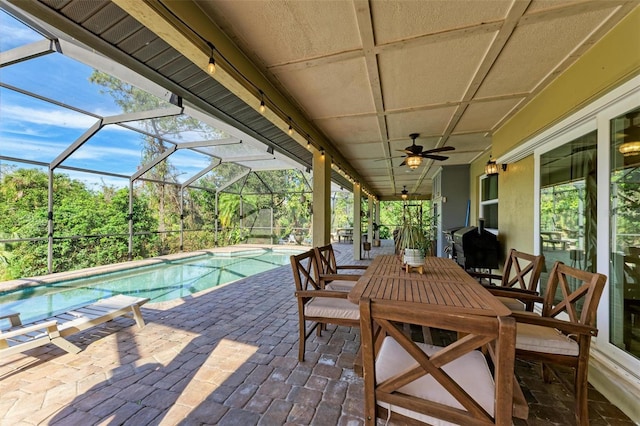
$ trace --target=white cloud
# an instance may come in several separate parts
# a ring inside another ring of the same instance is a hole
[[[2,112],[2,120],[11,120],[22,123],[26,123],[42,125],[46,125],[78,129],[87,129],[93,125],[97,120],[92,117],[68,110],[40,109],[26,107],[15,105],[3,105]]]
[[[24,45],[44,39],[43,37],[30,29],[21,25],[17,25],[15,21],[8,19],[7,15],[1,14],[5,16],[0,16],[0,37],[2,49],[4,51],[19,46]]]

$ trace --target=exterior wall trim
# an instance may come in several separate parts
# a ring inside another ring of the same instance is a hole
[[[633,96],[640,96],[640,74],[620,86],[559,122],[546,130],[535,136],[496,159],[496,162],[500,164],[507,164],[519,161],[532,154],[539,148],[575,127],[578,127],[591,120],[595,119],[597,114],[613,105]]]

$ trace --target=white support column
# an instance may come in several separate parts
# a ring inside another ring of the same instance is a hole
[[[313,157],[313,216],[312,229],[313,233],[312,240],[313,247],[318,247],[330,243],[331,209],[330,197],[331,195],[331,162],[328,156],[322,155],[320,151],[314,150]]]
[[[354,216],[353,221],[353,252],[354,260],[362,260],[361,249],[361,188],[359,183],[355,183],[353,189],[353,193],[354,207],[353,212]]]

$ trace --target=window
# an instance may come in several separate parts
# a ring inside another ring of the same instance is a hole
[[[479,218],[484,220],[485,228],[496,233],[498,229],[498,175],[483,175],[480,179],[480,199]]]

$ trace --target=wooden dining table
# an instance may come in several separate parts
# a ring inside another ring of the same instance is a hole
[[[361,298],[380,299],[429,304],[431,309],[487,316],[511,316],[511,311],[478,282],[451,259],[435,257],[426,257],[422,273],[406,271],[397,255],[380,255],[375,257],[371,264],[357,282],[348,295],[348,300],[357,305]]]
[[[452,259],[435,257],[426,257],[422,272],[407,272],[399,257],[395,255],[377,255],[347,296],[349,301],[356,304],[363,298],[402,301],[429,305],[431,311],[456,312],[484,316],[510,316],[512,311],[502,303]],[[528,404],[514,375],[514,416],[525,419],[528,417]],[[361,369],[361,359],[359,355],[353,367],[360,375]]]

